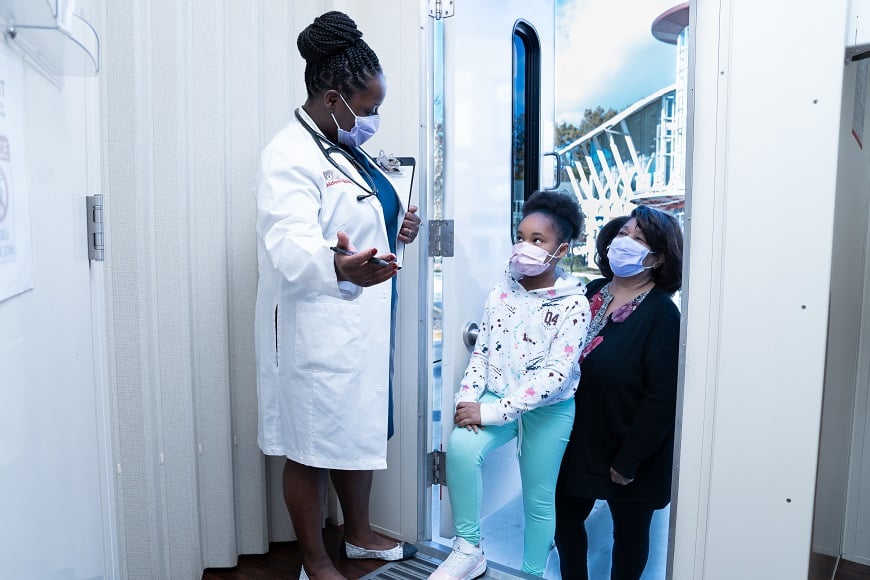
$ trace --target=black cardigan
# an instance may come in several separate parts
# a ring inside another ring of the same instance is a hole
[[[680,322],[680,312],[667,293],[655,286],[636,309],[621,324],[609,320],[599,334],[604,340],[582,361],[580,386],[575,396],[576,414],[572,434],[563,459],[559,484],[561,490],[575,496],[620,501],[640,501],[659,509],[670,502],[677,382]],[[624,487],[611,482],[609,472],[611,466],[622,475],[635,480]],[[598,279],[588,284],[587,295],[590,299],[608,280]]]

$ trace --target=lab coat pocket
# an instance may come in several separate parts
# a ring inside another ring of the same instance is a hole
[[[359,371],[360,365],[361,351],[357,342],[362,335],[360,306],[342,301],[341,303],[317,302],[300,302],[296,303],[295,350],[297,367],[302,371],[347,373]]]
[[[275,304],[274,331],[275,329],[275,352],[274,367],[277,371],[280,365],[281,345],[281,319],[279,306]]]

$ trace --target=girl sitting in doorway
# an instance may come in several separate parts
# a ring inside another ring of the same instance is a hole
[[[525,516],[523,572],[542,577],[554,538],[555,522],[554,494],[560,463],[571,431],[574,417],[574,396],[580,377],[578,360],[590,318],[589,304],[577,279],[556,267],[580,232],[583,219],[576,201],[567,195],[551,192],[536,192],[526,201],[505,278],[488,295],[476,344],[455,399],[454,427],[447,447],[447,482],[453,514],[455,536],[452,553],[429,578],[440,580],[467,580],[484,574],[487,564],[480,542],[480,517],[483,494],[481,467],[485,455],[516,437]]]

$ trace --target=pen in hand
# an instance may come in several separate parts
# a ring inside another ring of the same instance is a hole
[[[346,256],[350,256],[355,255],[355,252],[342,248],[335,246],[331,246],[330,250],[336,253],[341,254]],[[389,266],[391,263],[377,257],[373,257],[368,260],[368,262],[376,264],[380,266]]]

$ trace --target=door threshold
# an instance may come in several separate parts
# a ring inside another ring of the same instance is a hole
[[[402,561],[388,563],[360,579],[362,580],[396,580],[412,578],[418,578],[425,580],[450,553],[450,548],[438,543],[425,541],[414,544],[418,549],[417,554],[412,558]],[[479,578],[498,580],[514,579],[535,580],[541,580],[540,578],[502,565],[495,562],[488,562],[486,573]]]

